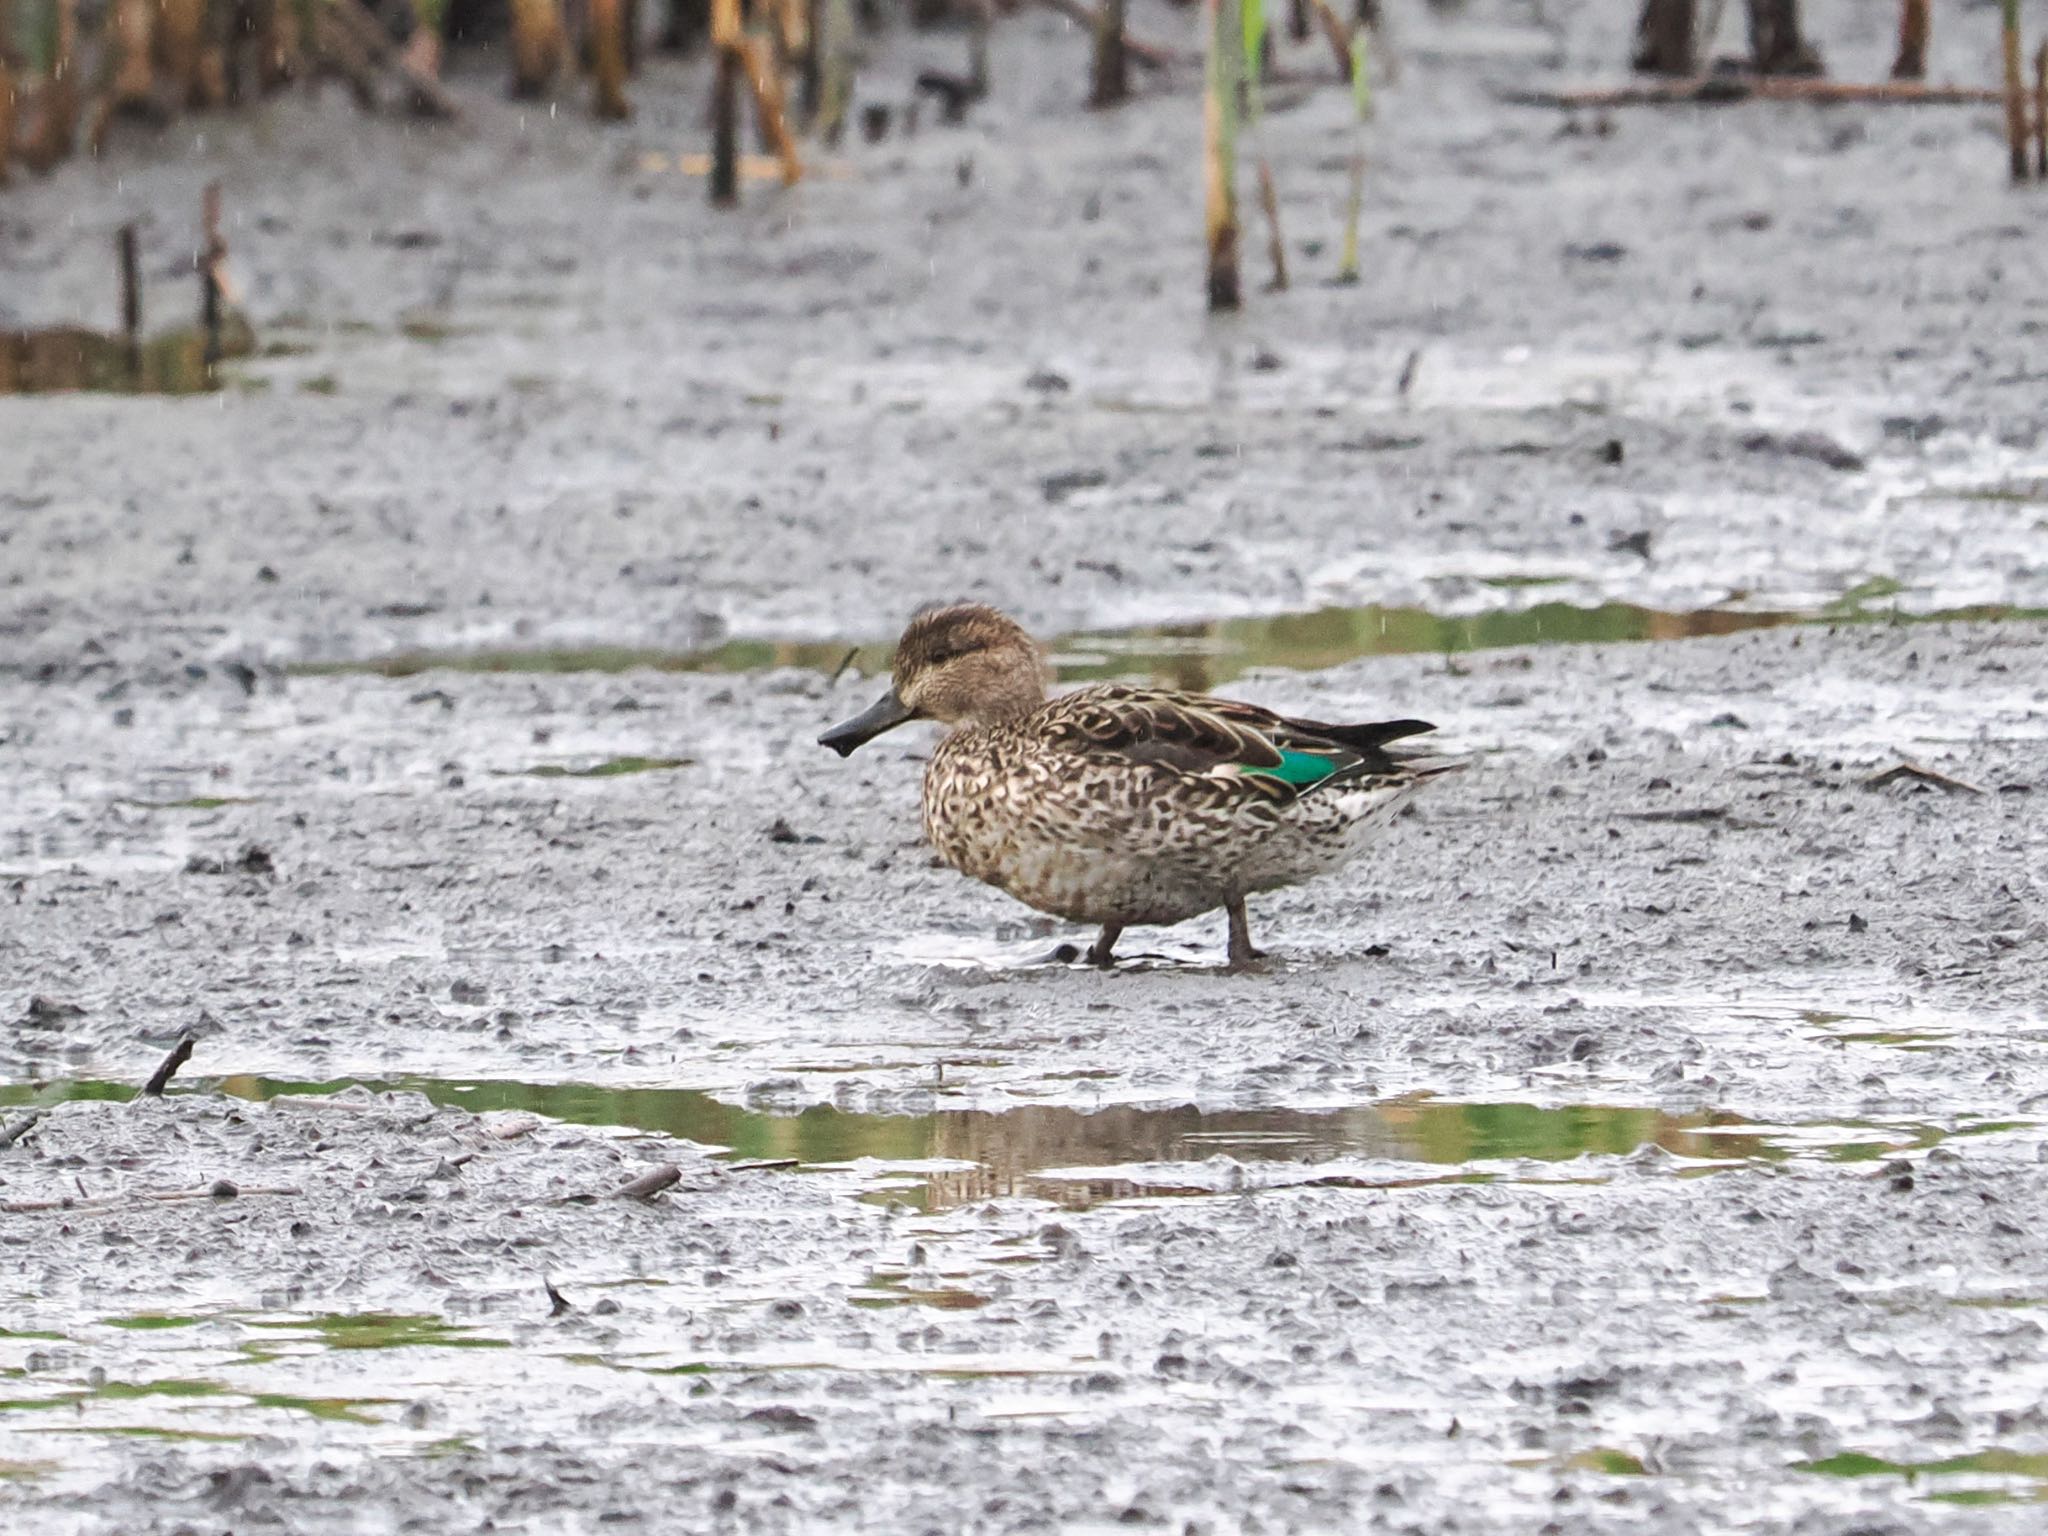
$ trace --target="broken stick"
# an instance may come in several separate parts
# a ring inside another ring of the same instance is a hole
[[[1986,793],[1980,787],[1909,761],[1901,762],[1868,777],[1863,781],[1864,787],[1875,790],[1902,780],[1911,780],[1939,788],[1946,792],[1979,795]]]
[[[1719,75],[1669,82],[1646,82],[1625,87],[1505,92],[1500,98],[1512,104],[1573,109],[1676,105],[1719,105],[1755,99],[1844,104],[1948,105],[2000,104],[2005,98],[2002,91],[1971,87],[1932,86],[1912,81],[1861,83],[1805,78],[1764,77],[1749,75]]]
[[[179,1070],[191,1057],[195,1043],[193,1036],[188,1033],[182,1036],[141,1090],[142,1097],[162,1097],[166,1086]]]
[[[613,1198],[647,1199],[679,1182],[681,1175],[679,1167],[671,1162],[656,1166],[613,1191]]]

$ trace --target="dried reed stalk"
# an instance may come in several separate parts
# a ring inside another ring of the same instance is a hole
[[[1930,39],[1930,16],[1928,0],[1901,0],[1898,34],[1898,50],[1889,75],[1895,80],[1919,80],[1924,78],[1926,69],[1926,54]]]
[[[1353,33],[1362,35],[1367,29],[1362,21],[1354,25],[1347,25],[1338,15],[1329,0],[1311,0],[1314,17],[1321,33],[1330,48],[1340,72],[1348,82],[1353,76]]]
[[[1241,306],[1236,178],[1239,105],[1245,74],[1243,14],[1238,0],[1206,0],[1206,54],[1204,100],[1204,149],[1206,280],[1208,308],[1212,311],[1235,310]]]
[[[444,25],[447,0],[413,0],[415,24],[399,55],[402,66],[409,77],[440,81],[444,51]],[[411,103],[412,110],[419,115],[432,115],[438,110],[433,97],[422,91],[414,90]]]
[[[627,51],[622,0],[589,0],[590,47],[593,72],[593,113],[602,121],[625,121],[631,117],[631,108],[626,96]]]
[[[1350,67],[1353,114],[1345,225],[1338,276],[1339,282],[1356,283],[1360,274],[1359,227],[1362,211],[1366,165],[1365,129],[1372,112],[1370,88],[1367,28],[1360,26],[1354,31],[1350,44]]]
[[[48,62],[47,79],[34,100],[39,116],[32,122],[20,148],[21,162],[36,171],[47,171],[73,151],[80,107],[76,76],[77,17],[75,0],[55,0],[42,51]]]
[[[145,105],[151,100],[155,85],[152,54],[157,14],[156,0],[115,0],[106,23],[111,34],[111,48],[116,61],[110,88],[112,101],[115,107]]]
[[[802,176],[802,166],[795,141],[787,125],[781,81],[771,62],[771,51],[765,38],[743,36],[738,41],[738,51],[756,104],[758,128],[763,139],[778,157],[784,185],[794,185]]]
[[[267,94],[305,76],[309,26],[309,18],[303,0],[262,0],[256,23],[259,88]]]
[[[2002,47],[2004,74],[2004,98],[2010,174],[2013,183],[2024,183],[2028,178],[2029,170],[2027,151],[2027,108],[2022,70],[2022,46],[2020,32],[2018,0],[2002,0]]]
[[[0,186],[6,185],[10,179],[10,167],[17,114],[17,92],[7,46],[8,39],[4,30],[4,22],[0,22]]]
[[[158,57],[175,96],[186,106],[199,105],[202,97],[200,57],[206,24],[206,0],[159,0],[159,13],[156,37]]]
[[[1126,0],[1102,0],[1093,28],[1090,93],[1087,104],[1092,108],[1103,109],[1121,104],[1129,98],[1128,55],[1125,46]]]
[[[1140,41],[1126,33],[1124,50],[1132,61],[1148,68],[1162,70],[1180,62],[1192,62],[1192,58],[1183,58],[1176,50]],[[1097,23],[1098,13],[1081,0],[1036,0],[1044,8],[1052,10],[1092,32]]]
[[[322,69],[339,75],[346,81],[359,108],[373,111],[377,104],[375,60],[332,7],[318,6],[313,13],[312,45]]]
[[[510,92],[515,98],[530,99],[544,95],[562,69],[567,56],[566,32],[559,0],[509,0],[509,25],[513,71]]]
[[[800,60],[809,49],[811,28],[807,0],[777,0],[776,10],[777,36],[783,57],[791,61]]]

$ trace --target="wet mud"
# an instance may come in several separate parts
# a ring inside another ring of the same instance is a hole
[[[146,273],[172,274],[201,182],[219,174],[259,347],[202,398],[23,395],[0,410],[0,1522],[45,1531],[464,1529],[1887,1532],[2023,1530],[2048,1491],[2048,1270],[2048,413],[2039,384],[2048,206],[2004,187],[1993,112],[1755,107],[1568,117],[1500,103],[1500,91],[1609,74],[1626,43],[1604,7],[1473,4],[1454,20],[1396,10],[1404,73],[1376,126],[1365,285],[1257,295],[1237,321],[1205,322],[1192,226],[1192,83],[1084,120],[1084,47],[1055,17],[1000,28],[994,98],[963,128],[849,150],[839,173],[715,220],[672,159],[699,132],[684,74],[618,134],[484,100],[460,133],[377,128],[382,154],[338,153],[339,99],[208,128],[208,146],[132,144],[0,201],[0,328],[108,325],[88,247],[142,217]],[[1425,717],[1472,766],[1431,788],[1359,868],[1253,905],[1265,973],[1224,974],[1222,918],[1131,934],[1112,972],[1042,962],[1070,932],[932,865],[914,809],[925,740],[905,731],[841,764],[813,738],[866,700],[905,610],[966,592],[1007,603],[1052,639],[1065,678],[1146,675],[1332,718]],[[1283,102],[1269,124],[1299,275],[1335,235],[1345,99],[1335,87]],[[1808,20],[1841,75],[1882,73],[1892,17],[1815,3]],[[1935,76],[1990,68],[1960,24],[1937,38]],[[160,1099],[137,1090],[185,1037],[193,1051]]]

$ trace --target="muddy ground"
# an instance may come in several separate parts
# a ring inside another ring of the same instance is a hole
[[[625,131],[494,102],[479,76],[467,128],[429,131],[296,100],[78,166],[0,197],[0,325],[108,321],[110,230],[141,216],[150,272],[171,291],[204,180],[225,180],[236,264],[266,356],[208,397],[0,400],[0,1124],[40,1115],[0,1156],[0,1519],[37,1530],[1250,1530],[1907,1532],[2027,1529],[2048,1489],[2048,1258],[2048,629],[2048,197],[2009,191],[1989,109],[1556,113],[1500,104],[1499,91],[1613,75],[1628,7],[1475,5],[1455,19],[1396,9],[1403,70],[1374,129],[1366,285],[1331,288],[1346,104],[1334,86],[1280,93],[1270,126],[1299,283],[1218,324],[1197,312],[1192,70],[1110,118],[1079,113],[1083,45],[1054,17],[1003,24],[993,98],[966,126],[845,150],[834,173],[716,219],[668,156],[701,146],[696,74],[657,71]],[[932,865],[915,832],[920,739],[906,733],[841,764],[811,738],[870,697],[876,650],[834,679],[835,647],[721,652],[721,671],[588,668],[737,641],[875,642],[922,599],[967,592],[1012,605],[1081,665],[1127,626],[1378,604],[1448,616],[1652,610],[1624,632],[1671,636],[1775,613],[1809,621],[1718,638],[1381,655],[1368,619],[1303,672],[1279,649],[1160,665],[1325,716],[1423,715],[1473,766],[1425,795],[1363,868],[1254,907],[1268,972],[1224,976],[1220,920],[1136,935],[1112,974],[1025,962],[1073,935]],[[1807,8],[1838,75],[1880,75],[1890,22],[1844,2]],[[886,101],[960,42],[897,35],[867,87]],[[1956,23],[1937,39],[1936,75],[1989,79],[1994,49]],[[395,655],[515,650],[531,671],[387,670]],[[130,1096],[184,1034],[196,1050],[161,1102]],[[614,1191],[666,1163],[678,1180],[646,1200]]]

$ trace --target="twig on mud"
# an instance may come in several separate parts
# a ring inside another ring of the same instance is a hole
[[[161,1097],[167,1085],[183,1065],[190,1059],[194,1049],[194,1037],[188,1033],[181,1037],[141,1090],[141,1095],[145,1097]]]
[[[1975,87],[1931,86],[1912,81],[1862,83],[1803,78],[1719,75],[1667,82],[1646,82],[1625,87],[1503,92],[1499,98],[1509,104],[1573,109],[1674,105],[1719,105],[1757,99],[1846,104],[1950,105],[1996,104],[2004,100],[2004,92]]]
[[[1154,70],[1169,68],[1176,64],[1194,62],[1169,48],[1143,42],[1131,36],[1126,29],[1122,45],[1127,57]],[[1096,12],[1081,0],[1038,0],[1039,4],[1070,19],[1093,35],[1100,23]]]
[[[1695,807],[1672,810],[1622,813],[1624,819],[1645,822],[1658,822],[1687,824],[1722,821],[1730,814],[1725,807]]]
[[[206,1187],[194,1190],[158,1191],[94,1199],[67,1197],[53,1199],[0,1202],[0,1213],[21,1214],[55,1211],[98,1212],[116,1210],[141,1202],[181,1202],[199,1200],[222,1200],[262,1196],[297,1196],[305,1192],[298,1186],[243,1187],[226,1180],[218,1180]]]
[[[1863,782],[1865,788],[1876,790],[1905,779],[1913,780],[1953,793],[1959,792],[1982,796],[1986,792],[1980,787],[1909,761],[1903,761],[1868,777]]]
[[[681,1175],[679,1167],[671,1162],[658,1165],[611,1192],[614,1198],[648,1199],[679,1182]]]
[[[729,1172],[777,1170],[792,1168],[800,1166],[800,1159],[792,1158],[765,1159],[721,1165]]]
[[[46,1111],[40,1108],[34,1108],[0,1128],[0,1150],[4,1150],[14,1145],[31,1132],[45,1115]]]
[[[834,686],[853,664],[859,655],[859,647],[850,648],[831,675],[827,683]]]

